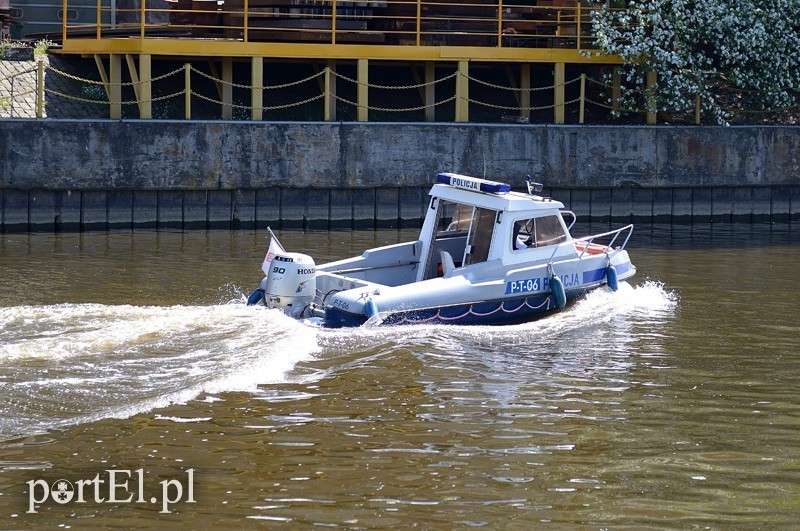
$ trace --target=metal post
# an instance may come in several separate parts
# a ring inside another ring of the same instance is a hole
[[[425,107],[425,122],[435,122],[435,63],[431,61],[427,61],[425,64],[425,95],[424,99]]]
[[[701,121],[701,99],[700,94],[697,94],[695,100],[695,123],[696,125],[700,125]]]
[[[102,16],[101,3],[102,0],[97,0],[96,11],[96,39],[99,40],[101,39]],[[64,11],[63,15],[66,19],[66,11]]]
[[[151,81],[152,77],[151,68],[151,55],[142,53],[139,57],[140,91],[140,118],[145,119],[152,119],[152,85]]]
[[[68,16],[67,18],[68,6],[68,0],[63,0],[62,3],[62,45],[66,42],[67,38],[67,24]]]
[[[524,118],[530,118],[531,96],[531,69],[530,64],[526,63],[521,65],[520,88],[522,89],[520,93],[520,116]]]
[[[653,69],[647,73],[647,92],[648,94],[647,125],[655,125],[657,122],[657,114],[655,111],[656,104],[655,99],[655,88],[657,81],[657,74]]]
[[[580,77],[580,90],[579,113],[579,124],[584,124],[585,99],[586,74],[582,73]]]
[[[369,87],[368,82],[368,59],[357,59],[357,121],[364,122],[368,122],[368,91]]]
[[[249,40],[249,35],[248,37],[249,29],[249,0],[244,0],[243,13],[243,40],[246,44]]]
[[[43,112],[44,106],[44,64],[43,60],[39,59],[37,63],[37,87],[36,110],[36,118],[43,118],[44,114]]]
[[[331,100],[330,96],[331,86],[331,76],[330,67],[326,65],[324,72],[324,87],[323,102],[324,106],[323,115],[323,121],[331,121]]]
[[[469,72],[468,61],[459,61],[456,79],[456,91],[455,122],[469,122]]]
[[[555,63],[554,68],[554,122],[557,124],[563,124],[565,120],[565,63]]]
[[[145,37],[145,27],[146,9],[145,11],[146,5],[146,0],[140,0],[141,4],[140,15],[140,38],[143,40]]]
[[[232,120],[233,87],[232,85],[233,79],[233,65],[232,58],[226,56],[222,61],[222,120]]]
[[[577,45],[577,49],[580,50],[581,48],[581,15],[582,17],[581,8],[581,4],[579,1],[577,4],[577,26],[576,31]]]
[[[118,54],[111,54],[109,57],[109,85],[108,89],[109,95],[109,113],[111,119],[121,119],[121,56]]]
[[[334,76],[336,64],[334,60],[328,60],[326,69],[325,92],[326,94],[325,99],[327,107],[326,114],[326,121],[336,121],[337,117],[336,100],[336,77]]]
[[[253,57],[251,67],[251,107],[252,105],[251,118],[254,121],[261,121],[263,118],[263,57]]]
[[[421,6],[422,0],[417,0],[416,5],[417,8],[416,13],[416,46],[420,46],[421,42]]]
[[[127,63],[136,100],[141,112],[141,103],[140,86],[141,86],[135,61],[134,60],[134,56],[130,54],[126,54],[125,57]]]
[[[336,29],[337,7],[337,0],[332,0],[332,8],[331,31],[331,43],[336,45]]]
[[[185,107],[185,120],[191,120],[191,67],[190,63],[185,63],[184,67],[185,89],[184,95]]]
[[[498,29],[497,46],[502,48],[502,42],[503,30],[502,26],[503,22],[503,7],[502,0],[498,0]]]

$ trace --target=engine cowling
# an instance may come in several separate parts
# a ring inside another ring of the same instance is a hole
[[[265,289],[265,298],[268,307],[281,309],[293,317],[299,317],[305,308],[313,302],[316,292],[316,270],[313,258],[303,253],[278,253],[272,259],[266,280]]]

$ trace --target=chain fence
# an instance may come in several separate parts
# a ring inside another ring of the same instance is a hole
[[[218,117],[225,119],[280,119],[281,116],[332,119],[328,109],[338,102],[340,116],[364,115],[366,111],[378,116],[395,116],[399,113],[435,113],[439,121],[456,121],[442,117],[452,112],[452,105],[470,105],[478,115],[484,109],[493,116],[530,116],[530,112],[561,111],[572,109],[573,122],[584,123],[585,104],[593,105],[608,116],[615,106],[602,102],[610,86],[583,74],[560,83],[531,87],[518,87],[490,82],[458,71],[425,81],[402,85],[394,85],[362,81],[327,67],[307,76],[275,84],[234,83],[231,74],[220,77],[212,66],[208,72],[193,64],[187,63],[146,80],[135,79],[111,82],[102,70],[95,72],[78,74],[44,60],[35,67],[22,68],[10,73],[0,67],[0,117],[58,117],[54,110],[68,103],[74,108],[83,108],[87,118],[169,118],[204,119]],[[467,93],[459,94],[459,78],[467,83]],[[336,81],[342,84],[337,94]],[[409,94],[398,96],[403,90]]]

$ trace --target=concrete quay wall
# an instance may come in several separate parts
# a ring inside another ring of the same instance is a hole
[[[562,201],[583,220],[679,222],[784,221],[800,219],[800,127],[646,127],[452,124],[268,123],[238,122],[3,120],[0,124],[0,232],[62,231],[150,228],[246,228],[270,225],[281,228],[357,228],[417,226],[424,215],[428,190],[438,171],[450,171],[505,181],[522,191],[527,173],[547,186],[545,192]]]

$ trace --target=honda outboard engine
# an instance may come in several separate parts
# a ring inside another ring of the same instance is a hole
[[[300,317],[304,309],[314,301],[316,290],[315,262],[310,256],[299,253],[282,252],[275,255],[271,261],[264,288],[264,297],[268,307],[281,309],[291,316]]]

